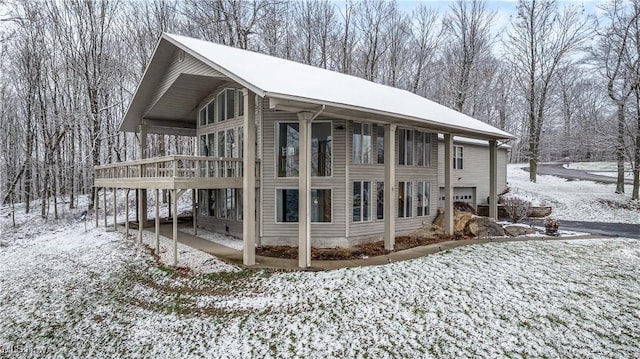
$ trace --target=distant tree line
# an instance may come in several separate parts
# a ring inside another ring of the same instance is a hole
[[[2,203],[24,202],[28,213],[31,201],[39,200],[42,217],[57,216],[57,202],[63,200],[75,204],[79,195],[92,192],[94,165],[136,159],[137,135],[120,133],[116,130],[162,31],[200,38],[330,69],[414,92],[519,136],[512,142],[511,162],[530,161],[532,182],[536,180],[536,164],[542,160],[616,160],[619,164],[618,192],[623,192],[624,164],[631,164],[635,182],[632,197],[637,200],[640,163],[640,4],[633,0],[612,0],[601,3],[597,14],[588,14],[580,5],[537,0],[520,1],[507,26],[497,27],[497,12],[484,1],[454,1],[445,11],[431,8],[429,3],[419,3],[408,12],[393,1],[361,1],[209,0],[0,0],[0,192]],[[193,138],[150,135],[151,155],[193,152]]]

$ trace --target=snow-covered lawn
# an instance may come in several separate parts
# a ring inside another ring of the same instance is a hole
[[[588,173],[596,175],[611,177],[617,178],[617,172],[608,172],[610,171],[603,172],[596,171],[592,172],[588,172]],[[625,172],[625,178],[633,179],[633,172],[629,171],[627,172]]]
[[[536,184],[529,181],[529,173],[523,170],[524,164],[509,164],[508,169],[508,181],[513,193],[531,200],[534,205],[549,205],[553,207],[553,217],[563,220],[640,224],[640,215],[638,210],[621,208],[628,203],[631,197],[627,194],[615,194],[615,185],[597,183],[589,181],[570,181],[554,176],[538,175]],[[616,208],[604,203],[605,202],[621,204]],[[625,186],[625,191],[631,194],[631,186]]]
[[[90,228],[87,234],[79,222],[36,235],[6,232],[2,236],[9,237],[0,248],[0,357],[146,357],[169,358],[208,357],[409,357],[640,357],[640,241],[627,239],[606,239],[496,243],[463,247],[415,260],[381,266],[323,272],[269,273],[244,271],[188,277],[161,266],[132,240],[125,240],[120,233]]]

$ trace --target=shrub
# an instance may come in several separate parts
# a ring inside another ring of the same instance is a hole
[[[513,223],[516,223],[522,219],[528,217],[530,210],[532,206],[531,202],[527,200],[520,197],[514,196],[502,196],[502,204],[510,218]]]

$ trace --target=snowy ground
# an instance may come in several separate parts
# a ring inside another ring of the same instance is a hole
[[[0,249],[0,357],[114,357],[118,356],[170,358],[207,357],[411,357],[496,357],[500,356],[555,357],[638,357],[640,353],[640,240],[608,239],[518,242],[467,246],[415,260],[381,266],[312,273],[271,274],[245,271],[188,277],[155,264],[154,259],[131,240],[125,240],[120,233],[91,228],[86,234],[81,224],[73,224],[47,233],[8,240]]]
[[[564,168],[580,170],[593,171],[617,171],[617,162],[574,162],[563,165]],[[631,167],[629,163],[625,163],[625,171],[631,171]]]
[[[527,165],[521,164],[509,164],[508,169],[508,181],[513,193],[531,200],[534,205],[549,205],[553,207],[552,216],[561,220],[567,220],[601,222],[623,223],[640,224],[640,216],[637,210],[632,208],[628,209],[622,207],[630,203],[630,196],[615,194],[615,184],[604,184],[587,181],[572,181],[552,176],[538,175],[536,184],[529,181],[529,173],[521,169]],[[631,194],[631,186],[625,186],[625,191]],[[603,201],[618,205],[616,208],[606,204]],[[636,208],[640,205],[635,203]]]

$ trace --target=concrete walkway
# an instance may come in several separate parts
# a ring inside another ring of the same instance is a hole
[[[495,242],[508,242],[542,240],[560,240],[594,238],[602,238],[603,236],[584,235],[586,236],[556,237],[533,237],[503,238],[471,240],[447,241],[408,249],[384,255],[362,259],[340,260],[312,260],[308,271],[329,270],[366,266],[383,265],[388,263],[414,259],[462,246]],[[178,231],[178,238],[179,242],[215,256],[226,262],[241,266],[247,269],[266,269],[280,271],[294,271],[305,270],[298,267],[298,260],[260,256],[256,256],[256,266],[246,266],[242,264],[243,257],[242,252],[204,239],[184,232]],[[170,224],[160,225],[160,235],[172,239],[172,228]]]

